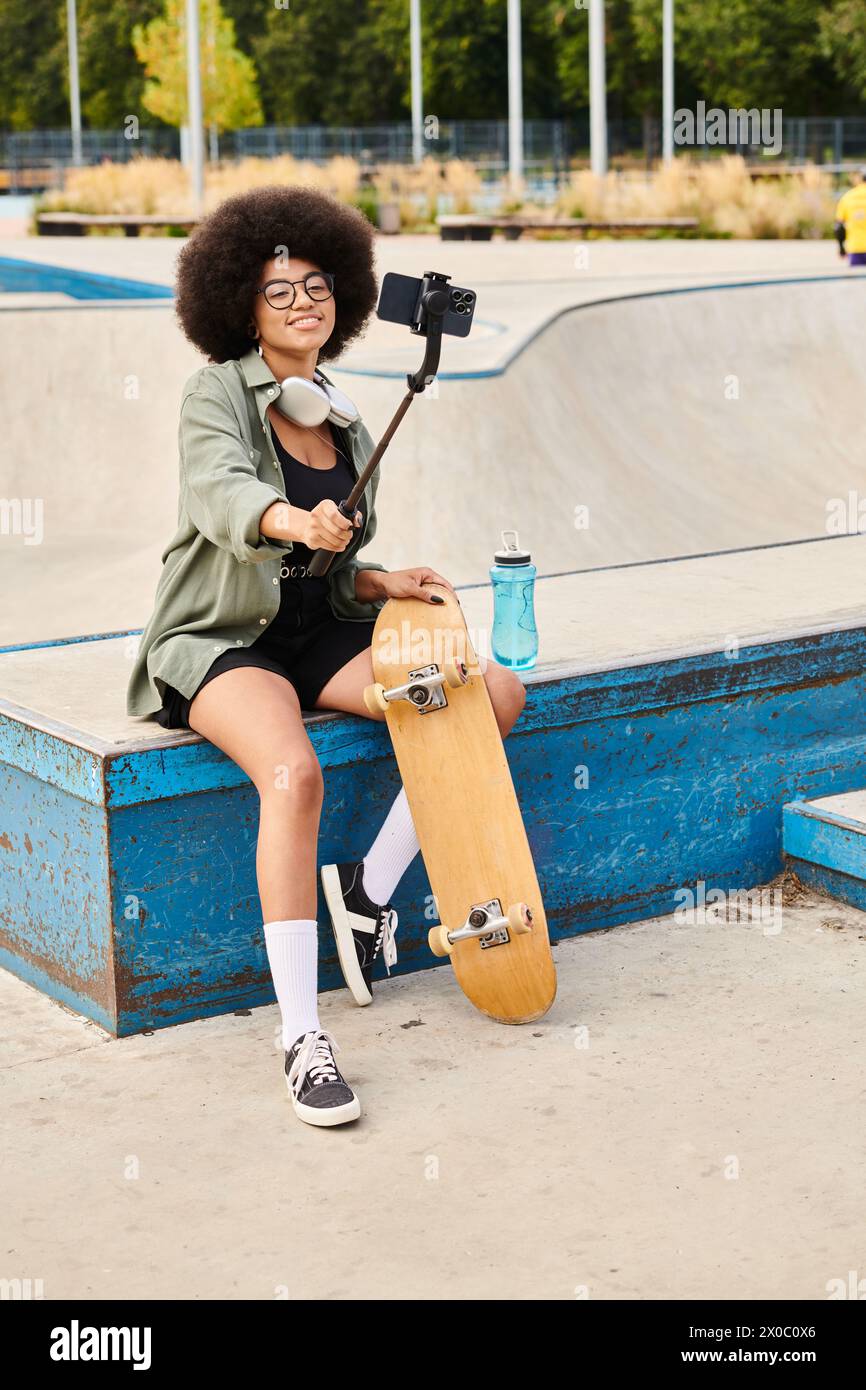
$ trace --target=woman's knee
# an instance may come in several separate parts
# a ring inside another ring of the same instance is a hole
[[[207,684],[191,704],[189,718],[190,727],[212,742],[236,762],[250,778],[261,796],[281,796],[285,806],[300,798],[310,806],[323,796],[324,786],[321,768],[305,727],[297,694],[290,683],[270,671],[246,667],[231,669],[220,674]]]
[[[281,750],[275,748],[261,759],[261,765],[253,779],[261,798],[279,798],[286,804],[300,801],[305,805],[321,805],[324,795],[324,780],[321,767],[311,746],[308,750],[301,749]]]
[[[516,672],[492,662],[488,662],[485,678],[492,704],[501,728],[510,729],[521,713],[526,703],[526,689]]]

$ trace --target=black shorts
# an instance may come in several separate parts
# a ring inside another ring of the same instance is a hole
[[[250,646],[227,650],[215,659],[193,695],[187,698],[169,685],[165,689],[162,708],[153,718],[165,728],[189,728],[188,715],[192,701],[205,684],[222,672],[244,666],[270,670],[288,679],[295,689],[302,709],[313,710],[318,695],[334,674],[361,652],[371,646],[375,620],[353,621],[337,619],[325,602],[306,617],[303,629],[293,636],[276,636],[267,631]]]

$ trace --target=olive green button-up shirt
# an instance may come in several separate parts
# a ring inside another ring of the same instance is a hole
[[[263,537],[258,529],[263,512],[275,501],[287,502],[281,467],[273,447],[265,412],[278,393],[278,384],[263,359],[254,348],[240,359],[200,368],[183,388],[179,428],[180,469],[177,532],[164,551],[152,614],[143,632],[127,690],[127,714],[152,717],[161,707],[165,683],[191,698],[217,655],[231,648],[250,645],[267,629],[279,610],[281,558],[292,550],[292,543]],[[335,617],[352,621],[375,619],[385,600],[363,603],[355,598],[355,575],[362,569],[384,570],[383,565],[354,558],[376,531],[374,504],[379,478],[378,468],[368,483],[359,506],[366,517],[343,552],[335,552],[329,573],[328,602]],[[356,478],[373,451],[373,440],[360,420],[343,429]]]

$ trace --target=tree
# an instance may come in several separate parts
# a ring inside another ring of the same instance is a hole
[[[258,95],[255,69],[251,59],[236,48],[233,22],[223,14],[219,0],[200,0],[200,20],[202,93],[204,121],[220,130],[262,124],[263,116]],[[146,25],[136,25],[132,32],[132,43],[137,57],[144,67],[147,78],[142,100],[149,111],[170,125],[179,126],[187,122],[187,78],[185,0],[165,0],[165,13]]]
[[[394,0],[328,0],[326,13],[319,4],[298,3],[287,9],[272,7],[263,33],[253,40],[252,46],[269,123],[350,125],[400,119],[403,93],[408,83],[408,0],[397,0],[402,12],[401,37],[394,32]]]
[[[459,119],[502,119],[508,112],[507,0],[443,0],[435,6],[430,6],[426,25],[425,86],[425,107],[443,117]],[[523,106],[525,119],[551,118],[561,113],[562,100],[557,71],[557,33],[552,23],[548,4],[523,0],[521,16],[521,39],[523,78]]]
[[[262,116],[270,123],[364,124],[407,119],[410,111],[409,0],[288,0],[261,0],[201,0],[206,119],[224,127],[260,123]],[[676,0],[676,104],[783,108],[786,115],[841,115],[860,111],[866,90],[866,0]],[[142,124],[178,124],[185,119],[184,8],[180,0],[77,0],[82,107],[85,125],[120,128],[128,114],[140,114]],[[501,0],[423,0],[424,113],[449,118],[502,119],[507,113],[507,3]],[[0,0],[0,128],[21,130],[69,125],[66,4],[61,0]],[[525,117],[571,116],[587,110],[587,0],[522,0]],[[661,106],[661,0],[606,0],[608,107],[611,118],[658,114]]]
[[[700,98],[710,107],[783,109],[786,115],[805,115],[816,109],[822,114],[836,113],[841,99],[820,49],[820,15],[828,0],[762,0],[677,0],[675,21],[678,104],[691,106]],[[661,0],[632,0],[634,39],[641,54],[660,71],[662,38]]]
[[[839,0],[823,9],[819,18],[822,50],[832,61],[836,72],[846,80],[861,99],[866,97],[866,11],[862,0]]]
[[[270,11],[265,32],[252,42],[268,119],[276,123],[364,124],[407,119],[411,109],[408,0],[328,0],[327,25],[319,8],[306,2]],[[447,119],[499,119],[507,109],[507,0],[439,0],[422,6],[424,113]],[[557,115],[559,92],[553,72],[556,38],[550,23],[545,0],[523,0],[524,107],[527,118]]]
[[[53,0],[50,6],[35,6],[31,0],[0,0],[0,126],[21,130],[69,126],[67,6]],[[77,0],[79,62],[83,121],[91,127],[121,127],[126,115],[140,113],[144,76],[131,45],[131,25],[152,19],[162,8],[162,0]]]
[[[136,57],[132,42],[133,27],[153,20],[162,10],[162,0],[78,0],[78,35],[82,96],[82,113],[85,123],[93,128],[119,127],[128,115],[142,115],[145,75]]]
[[[221,0],[223,12],[234,23],[236,48],[252,58],[254,41],[265,31],[270,10],[276,8],[276,0],[269,0],[269,3],[251,3],[251,0]],[[290,0],[291,5],[301,4],[301,0]]]
[[[45,14],[28,0],[4,0],[0,7],[0,126],[13,130],[27,130],[37,126],[59,126],[69,121],[69,105],[62,78],[65,43],[65,25],[59,6],[53,6]]]
[[[654,54],[645,52],[637,42],[635,27],[635,0],[607,0],[605,7],[605,36],[606,79],[609,117],[634,117],[649,112],[654,113],[660,101],[660,53],[657,64]],[[555,53],[555,66],[560,92],[560,115],[588,108],[589,98],[588,63],[588,8],[575,6],[570,0],[553,0],[550,9],[551,20],[558,38]],[[657,8],[661,13],[661,0],[657,0]]]

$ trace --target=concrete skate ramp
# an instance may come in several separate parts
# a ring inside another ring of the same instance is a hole
[[[625,298],[563,313],[537,334],[498,375],[478,380],[442,380],[438,400],[419,401],[383,465],[379,528],[404,564],[426,560],[457,582],[482,581],[502,527],[517,527],[541,574],[816,537],[828,534],[828,504],[864,487],[864,406],[866,402],[866,281],[827,280]],[[346,374],[345,383],[370,410],[373,384]],[[382,382],[375,383],[376,405],[383,399]]]
[[[864,488],[862,412],[866,394],[866,282],[835,277],[622,298],[562,311],[495,371],[449,377],[447,343],[437,393],[424,393],[413,405],[384,459],[378,505],[379,529],[366,555],[392,569],[430,563],[457,584],[483,583],[502,528],[517,528],[542,574],[825,536],[829,504]],[[174,531],[177,505],[177,417],[181,385],[200,360],[180,336],[170,307],[150,306],[8,311],[3,318],[0,389],[3,435],[0,498],[42,499],[44,520],[41,543],[29,546],[21,535],[0,536],[1,644],[141,627],[149,614],[163,551]],[[405,391],[405,372],[420,362],[420,342],[389,328],[388,375],[364,369],[386,326],[375,325],[368,341],[332,373],[356,400],[373,435],[378,438]]]

